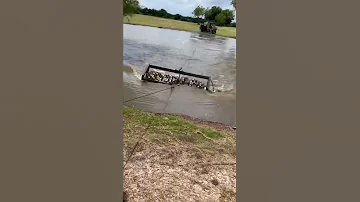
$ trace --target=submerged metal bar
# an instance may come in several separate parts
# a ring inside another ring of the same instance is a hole
[[[151,65],[149,65],[147,70],[146,72],[151,68],[161,70],[170,72],[175,73],[176,73],[189,76],[194,77],[205,79],[209,80],[210,78],[209,76],[205,76],[191,73],[187,72],[185,72],[177,70],[167,68]]]

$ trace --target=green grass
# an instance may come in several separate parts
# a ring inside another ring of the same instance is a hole
[[[217,139],[222,137],[220,133],[220,132],[215,131],[209,128],[205,128],[201,129],[201,132],[206,135],[206,136],[210,138]]]
[[[235,140],[236,138],[234,133],[229,133],[224,131],[220,131],[208,125],[203,125],[186,119],[179,115],[174,115],[168,114],[160,115],[129,107],[124,106],[123,120],[124,134],[124,140],[125,146],[134,145],[137,140],[146,132],[145,138],[147,142],[164,144],[175,143],[194,145],[198,148],[204,148],[208,150],[214,150],[227,148],[235,148]],[[233,152],[231,149],[228,151]]]
[[[199,25],[195,23],[181,21],[169,19],[150,16],[136,14],[131,17],[124,17],[124,23],[127,24],[139,25],[155,27],[162,27],[160,28],[179,30],[193,32],[199,32]],[[216,35],[223,36],[223,37],[236,38],[236,28],[232,27],[218,27],[218,29]]]
[[[143,126],[147,125],[151,125],[153,129],[154,128],[161,127],[172,132],[175,131],[185,132],[196,129],[196,125],[176,115],[168,115],[160,116],[153,113],[145,112],[134,108],[128,107],[124,107],[124,119],[131,122],[143,125]]]

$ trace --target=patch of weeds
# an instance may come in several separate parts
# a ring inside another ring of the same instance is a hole
[[[201,129],[201,132],[207,136],[208,137],[214,139],[218,139],[222,137],[220,133],[220,132],[215,131],[209,128],[205,128]]]
[[[128,129],[123,131],[128,133],[132,133],[126,136],[128,139],[137,137],[144,133],[145,128],[150,124],[150,128],[148,129],[146,139],[154,143],[165,144],[171,142],[175,139],[180,140],[181,142],[194,144],[210,150],[214,150],[214,142],[208,140],[211,139],[217,139],[225,137],[222,133],[212,128],[203,126],[191,121],[186,119],[179,115],[170,114],[166,114],[160,115],[152,113],[129,107],[124,106],[124,124]]]
[[[195,143],[197,140],[194,136],[190,135],[178,135],[178,139],[185,142]]]
[[[190,131],[196,129],[196,125],[193,123],[188,121],[177,115],[166,115],[164,116],[157,116],[157,118],[153,123],[156,127],[156,125],[161,126],[165,126],[166,128],[167,129],[173,131],[178,131],[185,132]]]
[[[185,132],[196,129],[196,125],[192,122],[188,121],[177,115],[168,115],[160,116],[153,113],[147,112],[142,111],[134,108],[124,106],[124,119],[129,121],[130,122],[136,122],[142,125],[147,125],[149,124],[154,127],[157,128],[158,132],[161,132],[161,130],[167,130],[175,132],[179,131],[181,132]]]
[[[155,115],[149,112],[142,111],[131,107],[128,107],[124,106],[123,111],[123,116],[124,120],[130,122],[134,123],[138,123],[141,125],[145,126],[152,122],[152,119],[154,119]]]
[[[166,144],[170,140],[169,137],[159,134],[157,135],[152,135],[148,137],[149,140],[154,143],[162,144]]]

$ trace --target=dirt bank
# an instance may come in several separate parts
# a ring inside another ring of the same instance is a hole
[[[127,201],[222,201],[235,201],[236,191],[236,138],[235,131],[228,127],[223,125],[191,118],[192,117],[168,114],[157,114],[145,112],[131,108],[124,107],[124,158],[125,162],[124,175],[124,190],[127,196]]]

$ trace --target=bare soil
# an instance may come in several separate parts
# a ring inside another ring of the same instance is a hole
[[[229,127],[224,125],[200,120],[185,116],[176,115],[173,127],[169,124],[167,115],[163,114],[159,115],[146,113],[142,117],[148,116],[156,120],[158,124],[151,129],[141,121],[136,121],[140,111],[124,114],[124,166],[124,191],[126,195],[126,201],[138,201],[145,202],[149,201],[184,202],[198,201],[205,202],[227,202],[236,201],[236,138],[235,131]],[[208,128],[221,134],[221,138],[210,138],[200,131],[204,128]],[[195,125],[191,129],[179,131],[177,125],[183,121],[187,124],[191,124]],[[160,124],[163,119],[167,121],[165,126]]]

